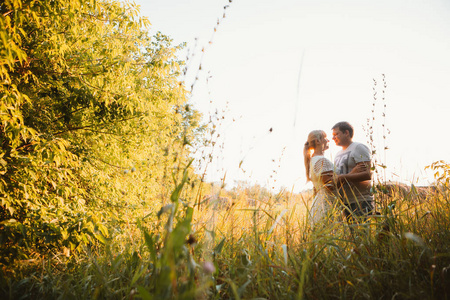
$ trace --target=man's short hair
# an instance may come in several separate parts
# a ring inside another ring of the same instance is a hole
[[[353,126],[349,123],[345,121],[343,121],[335,124],[332,128],[332,130],[338,128],[341,132],[345,133],[346,130],[350,131],[349,132],[350,138],[353,138],[354,131]]]

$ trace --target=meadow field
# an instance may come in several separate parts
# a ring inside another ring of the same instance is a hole
[[[448,185],[441,185],[438,189],[420,196],[414,187],[406,194],[395,189],[377,194],[377,215],[372,216],[366,223],[351,226],[341,220],[337,211],[333,219],[313,229],[307,223],[306,208],[312,197],[311,193],[293,194],[286,191],[272,196],[263,188],[242,188],[229,191],[217,189],[217,199],[204,203],[186,203],[180,196],[162,207],[136,209],[130,214],[121,216],[123,221],[109,228],[104,241],[73,249],[54,249],[45,255],[31,253],[29,258],[17,260],[8,266],[3,265],[1,276],[1,299],[448,299],[450,291],[450,203]],[[216,206],[221,199],[232,200],[226,205]]]

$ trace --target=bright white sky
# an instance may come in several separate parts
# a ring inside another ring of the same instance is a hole
[[[206,49],[202,59],[202,69],[192,95],[192,101],[206,116],[217,109],[226,109],[225,118],[220,127],[223,149],[215,153],[218,157],[208,171],[208,180],[217,181],[226,174],[226,181],[230,187],[236,180],[243,180],[269,187],[293,189],[297,192],[309,187],[305,182],[302,148],[309,131],[322,128],[331,139],[331,128],[337,121],[348,120],[356,130],[354,140],[367,143],[368,139],[363,129],[372,114],[374,78],[377,82],[378,96],[375,113],[375,126],[379,132],[377,148],[382,155],[377,160],[387,164],[387,179],[423,184],[431,182],[423,168],[437,160],[449,160],[450,142],[446,135],[450,104],[450,1],[443,0],[235,0],[230,3],[226,0],[138,0],[142,15],[147,16],[152,24],[152,32],[160,31],[174,39],[175,44],[187,42],[191,53],[195,53],[187,86],[197,71],[202,46]],[[386,118],[383,122],[382,74],[386,75]],[[382,123],[392,132],[385,141],[390,150],[383,152]],[[338,149],[331,140],[327,156],[332,159]],[[221,20],[211,44],[209,43],[218,19]],[[221,18],[227,4],[226,18]]]

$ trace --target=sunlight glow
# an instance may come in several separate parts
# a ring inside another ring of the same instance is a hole
[[[196,55],[191,57],[192,73],[186,77],[188,85],[198,75],[191,101],[206,117],[218,110],[225,110],[221,136],[217,141],[223,148],[208,173],[209,180],[220,181],[226,171],[228,184],[233,185],[236,180],[245,180],[278,188],[285,187],[301,190],[305,188],[302,148],[308,132],[314,129],[322,129],[331,135],[331,127],[338,121],[347,120],[355,127],[354,140],[372,145],[377,149],[377,161],[386,165],[387,179],[413,182],[420,185],[428,184],[434,179],[423,168],[437,160],[448,159],[449,140],[442,141],[442,146],[431,149],[422,143],[411,143],[418,136],[442,140],[441,135],[450,111],[450,87],[447,80],[450,76],[450,4],[445,1],[409,1],[407,6],[400,1],[299,1],[292,0],[219,2],[200,0],[187,2],[179,0],[139,1],[142,14],[149,16],[153,31],[161,31],[175,39],[175,43],[188,42],[188,50]],[[330,141],[330,148],[325,154],[331,158],[340,149]],[[373,141],[367,136],[368,119],[374,124]],[[229,5],[224,18],[218,19],[223,13],[223,5]],[[382,128],[387,128],[392,134],[383,134]],[[194,67],[201,63],[201,73]],[[186,51],[179,56],[185,59]],[[274,128],[269,135],[268,128]],[[386,88],[382,83],[385,77]]]

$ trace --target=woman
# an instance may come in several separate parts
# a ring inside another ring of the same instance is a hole
[[[307,142],[305,143],[304,150],[304,160],[306,171],[307,181],[312,181],[314,186],[315,196],[310,211],[310,220],[313,226],[326,216],[332,207],[336,202],[336,198],[335,189],[333,181],[333,177],[335,174],[335,169],[333,163],[328,159],[324,157],[324,153],[329,147],[329,142],[324,131],[320,130],[315,130],[309,133]]]

